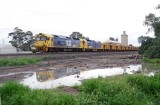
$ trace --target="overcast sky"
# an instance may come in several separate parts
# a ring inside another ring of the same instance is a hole
[[[137,46],[138,44],[137,38],[142,35],[146,35],[147,27],[143,27],[143,23],[146,14],[153,13],[159,12],[154,8],[159,4],[160,4],[159,0],[0,0],[0,44],[2,44],[2,39],[4,39],[6,45],[10,39],[7,38],[9,32],[12,32],[15,27],[19,27],[24,31],[31,31],[35,34],[40,33],[44,33],[62,35],[69,36],[73,31],[77,31],[81,33],[85,36],[91,39],[101,41],[101,42],[106,41],[110,37],[119,38],[119,42],[120,40],[120,36],[125,30],[129,39],[129,43]],[[150,36],[153,36],[153,33],[151,33]]]

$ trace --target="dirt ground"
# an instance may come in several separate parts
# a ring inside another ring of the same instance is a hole
[[[92,52],[84,53],[86,52],[80,53],[59,53],[47,54],[37,55],[36,57],[45,59],[45,61],[39,62],[40,63],[25,66],[13,67],[1,67],[0,70],[0,83],[4,83],[6,81],[11,80],[15,80],[20,81],[25,78],[26,78],[26,75],[32,75],[32,71],[33,72],[44,70],[49,70],[55,68],[60,68],[67,67],[77,69],[81,69],[85,70],[99,68],[106,68],[117,67],[121,67],[133,64],[139,64],[142,62],[138,59],[136,59],[140,56],[136,53],[138,52],[133,51],[135,52],[96,52],[90,53]],[[32,56],[24,56],[27,57],[31,57],[36,56],[34,55]],[[17,56],[13,56],[11,57],[15,57]]]

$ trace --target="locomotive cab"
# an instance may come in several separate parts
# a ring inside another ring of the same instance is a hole
[[[53,41],[53,37],[54,36],[50,35],[39,33],[40,34],[36,34],[35,37],[35,44],[34,45],[37,51],[40,52],[48,52],[48,47],[52,46]]]

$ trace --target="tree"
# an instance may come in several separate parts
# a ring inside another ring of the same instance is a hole
[[[160,3],[156,8],[156,9],[160,9]]]
[[[141,44],[145,43],[149,38],[150,40],[150,37],[149,36],[145,36],[141,35],[142,36],[138,37],[138,43]]]
[[[72,38],[84,39],[85,37],[79,32],[74,32],[69,36]]]
[[[144,54],[146,50],[148,50],[149,47],[153,45],[153,38],[146,36],[141,36],[138,38],[140,43],[141,43],[141,46],[139,48],[139,52],[138,50],[139,54]]]
[[[150,14],[146,16],[145,17],[144,25],[148,27],[148,29],[147,33],[151,32],[152,31],[153,31],[156,37],[160,35],[160,17],[159,17],[152,13],[148,13]],[[156,8],[156,9],[160,9],[160,3]]]
[[[154,31],[156,37],[160,32],[160,28],[159,30],[160,24],[160,18],[155,16],[154,14],[150,13],[149,15],[145,16],[145,18],[144,25],[148,27],[148,32],[146,33],[153,31]]]
[[[155,16],[153,13],[149,13],[149,15],[145,16],[145,18],[144,25],[148,27],[148,29],[147,33],[153,31],[155,36],[155,38],[153,38],[146,36],[141,36],[138,38],[138,42],[142,44],[141,45],[139,48],[139,54],[142,54],[148,57],[149,58],[160,58],[160,17]],[[156,9],[160,9],[160,3],[156,8]]]
[[[16,47],[18,49],[25,50],[23,51],[31,50],[30,46],[33,42],[34,41],[33,38],[33,33],[31,31],[23,32],[23,30],[18,28],[19,27],[15,27],[14,32],[9,33],[8,36],[13,38],[12,39],[12,40],[8,42],[12,44],[12,46]]]

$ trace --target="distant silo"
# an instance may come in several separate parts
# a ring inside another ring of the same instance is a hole
[[[128,45],[128,36],[124,30],[123,33],[121,36],[121,44],[126,45]]]

